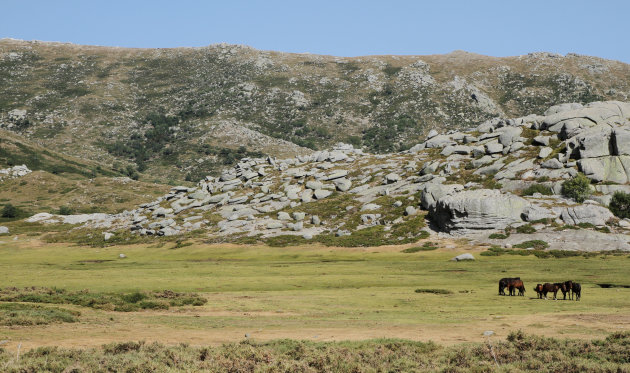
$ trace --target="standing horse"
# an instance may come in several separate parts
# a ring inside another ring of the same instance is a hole
[[[510,282],[516,280],[520,280],[520,277],[515,277],[517,278],[503,278],[499,280],[499,295],[506,295],[504,290],[506,289],[504,288],[508,288]]]
[[[524,295],[525,290],[523,282],[520,278],[517,279],[512,279],[508,284],[508,288],[510,296],[515,296],[516,294],[516,289],[520,290],[519,291],[519,295],[521,296],[525,296]]]
[[[573,281],[569,280],[570,281],[566,281],[562,284],[564,285],[562,289],[563,293],[563,299],[566,300],[566,294],[569,293],[569,297],[571,301],[572,300],[574,295],[573,286],[574,285]]]
[[[537,293],[538,299],[542,299],[543,297],[543,285],[538,283],[534,289],[535,292]]]
[[[545,299],[547,299],[547,295],[549,292],[553,292],[554,296],[553,300],[557,300],[557,292],[560,290],[561,284],[557,283],[552,284],[550,283],[544,283],[542,287],[542,292],[544,296]]]
[[[575,296],[575,300],[577,301],[581,300],[581,284],[577,283],[574,283],[573,285],[573,289]]]

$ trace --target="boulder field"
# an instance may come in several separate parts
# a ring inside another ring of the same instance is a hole
[[[130,230],[138,235],[176,235],[195,230],[205,230],[209,236],[225,237],[295,235],[310,238],[322,234],[352,235],[359,230],[381,225],[385,231],[423,215],[433,229],[450,234],[464,235],[479,232],[488,232],[535,223],[543,228],[552,225],[589,225],[602,227],[616,220],[607,208],[614,191],[630,192],[630,103],[609,101],[584,105],[572,103],[553,106],[543,114],[509,119],[495,118],[468,130],[443,133],[433,130],[425,141],[403,152],[388,154],[369,154],[343,142],[331,149],[289,159],[263,158],[244,158],[235,167],[226,170],[218,177],[208,176],[194,187],[175,187],[167,194],[151,202],[117,215],[86,221],[88,226]],[[582,204],[561,196],[562,183],[581,172],[591,180],[592,196]],[[343,203],[346,212],[329,214],[328,206]],[[622,222],[614,226],[622,235],[629,224]],[[346,215],[359,218],[354,224],[343,220]],[[395,210],[400,216],[390,216]]]

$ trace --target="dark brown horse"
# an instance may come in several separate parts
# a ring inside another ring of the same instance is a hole
[[[519,296],[524,296],[525,290],[525,288],[522,280],[518,279],[514,279],[508,283],[508,288],[510,296],[514,296],[516,295],[516,291],[518,288],[519,292]]]
[[[569,295],[570,301],[571,299],[572,301],[574,292],[573,291],[573,281],[569,280],[570,281],[566,281],[563,283],[563,287],[561,289],[563,293],[563,300],[567,300],[566,299],[567,292]]]
[[[499,280],[499,295],[506,295],[504,290],[509,287],[510,282],[514,281],[515,280],[520,280],[520,277],[517,277],[513,278],[503,278]]]
[[[574,295],[575,295],[575,300],[578,301],[581,299],[581,284],[573,282],[572,290]]]
[[[562,284],[558,283],[550,284],[552,283],[546,283],[542,285],[542,295],[543,293],[545,299],[547,299],[547,294],[551,292],[553,292],[554,296],[553,300],[557,300],[557,293],[561,288]]]
[[[543,285],[541,284],[537,284],[534,290],[537,294],[538,298],[541,299],[543,298]]]

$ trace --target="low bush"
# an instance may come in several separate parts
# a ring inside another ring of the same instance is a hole
[[[438,248],[436,243],[430,242],[426,242],[421,246],[408,248],[401,251],[404,253],[413,253],[423,251],[430,251],[435,250]]]
[[[489,235],[489,239],[507,239],[509,236],[509,234],[495,233],[493,233]]]
[[[536,229],[530,224],[525,224],[527,225],[523,225],[516,228],[516,232],[518,233],[527,234],[531,234],[536,232]]]
[[[67,206],[61,206],[60,208],[59,206],[58,214],[61,215],[71,215],[75,212],[74,211],[71,207]]]
[[[529,240],[515,245],[512,247],[517,248],[523,249],[532,248],[538,250],[540,250],[545,249],[549,247],[549,245],[546,241],[540,240]]]
[[[610,203],[609,208],[614,215],[621,219],[630,218],[630,193],[626,193],[618,191],[614,193]]]
[[[551,189],[551,188],[542,184],[533,184],[523,190],[521,194],[524,196],[530,196],[536,193],[539,193],[543,195],[552,195],[553,193]]]

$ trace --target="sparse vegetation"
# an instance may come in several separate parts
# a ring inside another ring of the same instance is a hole
[[[445,289],[417,289],[413,292],[418,293],[422,293],[435,294],[442,295],[453,294],[453,292],[449,290]]]

